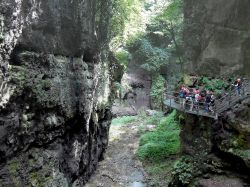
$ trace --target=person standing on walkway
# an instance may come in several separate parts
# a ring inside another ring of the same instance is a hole
[[[187,103],[189,100],[191,103],[190,107],[190,111],[192,111],[194,106],[194,100],[195,96],[194,95],[194,91],[195,90],[191,89],[188,94],[186,98]]]
[[[211,94],[209,93],[207,93],[205,97],[205,110],[208,114],[209,111],[209,108],[211,100]]]
[[[214,112],[215,102],[215,97],[213,93],[212,92],[210,100],[209,111],[211,111],[214,115],[215,110]]]
[[[195,92],[194,104],[194,108],[197,110],[199,109],[199,105],[200,95],[200,91],[198,88]]]
[[[236,90],[236,95],[241,95],[241,85],[242,87],[241,79],[239,78],[235,81],[234,85]]]
[[[185,105],[186,99],[185,101],[186,95],[186,91],[184,86],[181,86],[179,93],[180,101],[180,102],[182,109],[185,109]]]

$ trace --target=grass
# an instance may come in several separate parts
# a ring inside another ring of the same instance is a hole
[[[136,153],[138,157],[142,162],[145,169],[150,179],[149,183],[153,186],[167,186],[171,178],[171,173],[178,155],[180,148],[180,140],[179,135],[180,131],[179,124],[177,116],[176,111],[174,111],[166,117],[162,112],[155,112],[152,116],[148,116],[145,111],[140,111],[138,116],[126,116],[117,118],[112,121],[113,128],[118,128],[123,125],[128,125],[131,123],[138,123],[139,132],[140,138],[139,147]],[[148,130],[148,125],[154,125],[157,127],[151,131]]]
[[[170,115],[166,117],[162,117],[160,122],[157,126],[156,130],[151,132],[148,132],[142,135],[140,139],[140,146],[137,152],[137,156],[143,161],[144,160],[148,160],[153,162],[157,162],[161,160],[170,156],[178,153],[180,149],[180,140],[179,135],[180,131],[178,122],[176,120],[176,111],[175,111],[170,114]]]
[[[120,117],[113,119],[111,125],[115,125],[119,126],[128,124],[136,121],[137,119],[137,117],[135,116],[122,116],[124,117]]]
[[[157,113],[150,117],[143,113],[140,114],[141,123],[145,124],[141,126],[142,130],[140,131],[141,139],[140,137],[139,147],[136,154],[142,162],[145,169],[149,177],[149,184],[153,186],[157,186],[162,187],[168,186],[172,176],[171,174],[174,167],[175,161],[177,160],[180,147],[180,139],[179,135],[180,131],[177,115],[175,110],[171,114],[166,117],[161,113]],[[156,129],[150,132],[148,131],[143,131],[143,126],[146,124],[151,124],[156,125]]]
[[[154,186],[161,186],[163,187],[168,186],[169,180],[170,182],[172,169],[174,166],[174,161],[170,159],[171,160],[166,160],[161,162],[155,163],[148,162],[144,163],[144,167],[146,168],[146,171],[150,178],[149,183],[149,185]]]

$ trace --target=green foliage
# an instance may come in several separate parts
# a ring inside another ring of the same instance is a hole
[[[163,94],[165,87],[165,80],[163,76],[159,75],[154,77],[153,78],[151,89],[150,95],[154,104],[155,108],[161,108],[163,98]]]
[[[15,176],[16,174],[17,176],[17,173],[20,168],[20,164],[17,160],[13,160],[8,163],[9,167],[9,170],[11,174]]]
[[[126,42],[126,47],[131,53],[135,52],[139,48],[141,44],[140,45],[141,40],[145,38],[146,37],[145,33],[139,32],[129,37]]]
[[[113,1],[113,9],[112,26],[111,24],[112,31],[114,36],[121,35],[123,32],[124,31],[126,22],[130,21],[130,15],[133,13],[138,14],[138,10],[136,7],[140,6],[140,1],[136,0],[115,0],[117,1]]]
[[[138,121],[142,123],[141,124],[139,127],[139,134],[143,134],[149,130],[147,130],[147,126],[145,126],[145,124],[154,125],[158,125],[164,116],[164,113],[162,112],[158,112],[158,111],[154,113],[153,114],[152,116],[148,116],[144,110],[142,110],[138,112]]]
[[[171,22],[182,22],[183,20],[183,0],[170,0],[170,4],[159,14],[157,18],[156,16],[156,20],[159,20]]]
[[[246,151],[247,156],[248,160],[250,160],[250,149]]]
[[[137,117],[135,116],[125,116],[117,118],[116,118],[112,120],[112,125],[124,125],[130,123],[131,123],[137,120]]]
[[[52,179],[52,177],[50,176],[45,176],[42,174],[38,172],[32,172],[30,175],[30,181],[33,185],[34,186],[38,187],[42,187],[46,186],[46,183],[51,183]]]
[[[148,26],[148,30],[151,32],[158,32],[163,33],[164,37],[170,39],[170,42],[169,40],[165,42],[167,45],[166,50],[170,53],[172,57],[176,57],[181,64],[183,62],[182,58],[183,54],[183,41],[182,37],[183,29],[183,0],[171,0],[169,4],[152,20],[152,23]]]
[[[148,172],[150,175],[154,175],[164,172],[165,167],[164,166],[166,165],[158,165],[154,167],[151,167],[148,171]]]
[[[149,184],[147,185],[152,186],[168,186],[169,183],[171,179],[171,171],[173,167],[175,161],[172,159],[168,159],[170,160],[165,160],[158,162],[153,162],[155,163],[149,162],[145,162],[143,165],[146,171],[150,178]]]
[[[153,116],[148,117],[147,122],[149,124],[155,124],[155,125],[159,124],[164,116],[163,112],[157,112],[152,115]]]
[[[176,120],[176,111],[174,111],[167,117],[162,118],[161,122],[158,125],[155,131],[144,134],[140,139],[140,146],[137,152],[137,156],[142,160],[148,160],[156,162],[161,160],[171,155],[176,154],[179,152],[180,146],[180,141],[179,134],[180,132],[179,125]]]
[[[117,82],[114,83],[115,87],[115,90],[119,91],[119,95],[121,95],[118,97],[122,97],[120,96],[124,95],[125,91],[125,89],[121,83]]]
[[[221,79],[211,79],[207,77],[202,77],[199,81],[201,85],[204,85],[204,87],[206,90],[210,90],[214,92],[215,92],[216,95],[220,95],[223,91],[225,89],[228,87],[228,83]]]
[[[113,13],[111,21],[111,36],[112,40],[110,44],[111,49],[114,51],[118,48],[125,42],[127,38],[127,34],[129,30],[134,27],[138,27],[138,22],[140,22],[140,10],[142,6],[142,4],[141,0],[115,0],[112,7]],[[132,33],[129,35],[133,35],[136,33]]]
[[[231,148],[227,151],[235,155],[240,157],[245,160],[249,160],[250,162],[250,149],[246,150],[241,149],[237,148]]]
[[[147,27],[147,33],[143,34],[139,33],[127,41],[126,46],[131,53],[141,62],[142,62],[141,67],[146,70],[154,74],[158,73],[162,66],[166,66],[172,58],[179,59],[178,62],[182,62],[182,27],[183,23],[182,2],[181,0],[171,0],[170,4],[165,7],[158,15],[154,17],[151,22]],[[151,33],[162,33],[164,36],[160,36],[165,40],[160,40],[160,44],[155,43],[155,39],[151,37]],[[152,6],[147,4],[146,4],[146,6]]]
[[[192,164],[189,160],[188,158],[184,157],[183,158],[177,161],[174,166],[172,173],[172,175],[184,185],[186,185],[190,183],[193,178],[194,169]]]
[[[11,178],[13,182],[16,186],[20,186],[19,170],[21,169],[20,162],[17,160],[12,160],[7,163],[9,164],[7,164],[10,175]]]
[[[130,53],[125,50],[120,50],[116,52],[115,51],[115,56],[118,61],[118,63],[119,63],[125,67],[127,67],[130,59],[131,59],[131,57]]]
[[[145,61],[141,66],[144,69],[150,72],[154,72],[155,73],[159,71],[162,66],[168,64],[169,60],[169,54],[167,50],[162,48],[156,47],[154,47],[146,37],[145,39],[143,35],[139,35],[138,38],[134,38],[128,41],[127,46],[128,50],[132,53],[139,59],[144,62]]]

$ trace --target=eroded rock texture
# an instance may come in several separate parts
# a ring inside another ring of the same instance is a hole
[[[210,118],[202,117],[196,116],[198,115],[185,114],[182,123],[181,139],[182,143],[182,153],[183,153],[181,173],[175,176],[172,186],[182,185],[183,181],[189,182],[195,186],[212,187],[228,186],[239,187],[250,186],[250,179],[249,175],[250,169],[250,125],[249,121],[250,113],[250,99],[247,99],[236,105],[231,109],[227,111],[216,121]],[[180,177],[185,177],[184,179]]]
[[[60,187],[67,186],[82,186],[93,172],[98,161],[102,157],[108,142],[108,133],[111,116],[109,108],[110,102],[110,93],[109,86],[112,82],[110,72],[110,63],[106,62],[108,50],[104,50],[107,39],[109,19],[109,1],[104,2],[92,0],[32,0],[1,0],[0,5],[0,62],[1,66],[0,129],[0,186],[6,187],[13,186],[56,186]]]
[[[185,14],[185,20],[184,37],[186,53],[186,61],[188,62],[186,67],[189,72],[199,73],[209,75],[221,74],[224,75],[233,73],[250,74],[250,58],[249,54],[250,46],[250,11],[249,13],[250,5],[250,0],[198,0],[184,0],[185,4],[184,10]]]

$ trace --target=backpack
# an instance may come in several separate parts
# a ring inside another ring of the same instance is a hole
[[[179,94],[180,98],[184,98],[185,96],[185,94],[183,90],[180,90]]]

